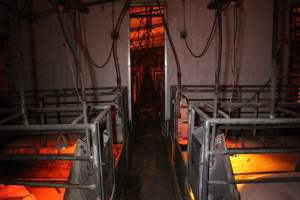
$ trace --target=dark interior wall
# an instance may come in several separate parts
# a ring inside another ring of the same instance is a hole
[[[55,15],[52,13],[39,16],[30,21],[22,20],[22,41],[23,47],[26,88],[33,88],[34,81],[33,76],[36,71],[36,88],[41,89],[74,87],[68,52],[64,46],[64,40]],[[240,26],[238,44],[237,65],[240,72],[238,84],[263,84],[270,78],[271,60],[273,5],[272,0],[243,0],[240,15]],[[183,8],[181,0],[167,1],[166,15],[173,40],[178,54],[182,69],[182,84],[214,84],[214,71],[216,63],[217,45],[214,39],[205,57],[196,60],[189,54],[184,42],[180,37],[180,33],[183,29]],[[90,13],[82,16],[82,21],[85,21],[87,44],[91,55],[98,64],[102,64],[108,55],[111,46],[112,16],[112,3],[104,4],[90,7]],[[210,0],[186,0],[186,24],[188,36],[187,41],[193,50],[199,52],[203,47],[208,37],[214,17],[214,12],[205,8]],[[221,84],[231,84],[233,79],[230,71],[232,66],[233,14],[233,9],[231,8],[223,13],[223,37],[224,41],[222,75]],[[116,79],[114,66],[112,58],[104,69],[90,68],[86,61],[82,58],[82,66],[84,73],[86,87],[94,86],[99,87],[116,85]],[[128,77],[129,50],[128,29],[128,14],[124,19],[120,32],[118,49],[122,80],[122,85],[126,86],[129,84]],[[176,67],[171,49],[167,39],[167,67],[166,82],[168,86],[177,83]],[[32,7],[34,13],[54,8],[46,1],[32,0]],[[115,17],[115,23],[125,1],[119,0],[114,3]],[[70,24],[71,15],[69,12],[66,16],[66,24]],[[33,35],[33,42],[29,39]],[[21,4],[25,0],[19,0]],[[13,33],[12,27],[9,33]]]
[[[271,60],[272,34],[272,0],[267,0],[263,1],[257,0],[243,0],[242,4],[239,35],[239,51],[237,56],[240,73],[239,84],[263,84],[269,79]],[[183,29],[182,5],[180,0],[170,1],[168,5],[168,19],[174,40],[183,69],[182,75],[184,84],[206,84],[213,83],[214,75],[213,75],[216,62],[216,45],[215,41],[205,57],[198,59],[191,57],[185,47],[184,41],[180,37],[180,33]],[[203,47],[208,37],[209,31],[214,18],[214,11],[208,10],[206,7],[210,0],[198,1],[186,1],[186,16],[188,36],[188,41],[192,49],[199,52]],[[223,13],[223,37],[224,41],[223,46],[223,77],[221,82],[224,84],[230,84],[232,78],[229,72],[232,64],[231,55],[233,34],[233,9],[229,9]],[[170,83],[175,83],[174,69],[175,64],[170,47],[168,50]]]
[[[238,79],[238,84],[265,84],[270,78],[272,55],[273,0],[243,0],[241,6],[240,15],[239,32],[237,54],[237,67],[239,72]],[[177,0],[173,1],[168,1],[167,18],[182,68],[182,84],[214,84],[215,80],[214,75],[217,58],[217,46],[215,37],[211,46],[204,58],[193,58],[189,53],[184,42],[180,37],[180,33],[183,29],[183,10],[182,1]],[[193,51],[200,52],[203,48],[208,37],[214,18],[214,11],[208,10],[207,6],[210,0],[197,1],[195,0],[186,0],[186,23],[188,36],[187,40],[190,46]],[[230,8],[223,12],[223,53],[221,76],[221,84],[232,84],[233,78],[231,71],[233,64],[232,60],[233,26],[233,9]],[[169,43],[167,43],[168,47],[168,85],[177,84],[175,61]],[[171,95],[166,94],[167,98]],[[168,117],[168,110],[166,114]]]
[[[271,57],[272,15],[272,0],[261,1],[257,0],[244,0],[241,13],[240,37],[239,42],[238,64],[241,72],[239,80],[241,84],[254,84],[263,83],[267,81],[269,77]],[[68,75],[70,75],[70,69],[67,65],[66,52],[62,35],[54,14],[49,14],[36,18],[33,27],[35,50],[34,54],[36,62],[39,88],[47,88],[72,87],[72,82]],[[193,58],[188,52],[183,41],[180,37],[180,33],[183,29],[183,15],[182,1],[176,0],[168,3],[167,8],[167,16],[171,32],[179,57],[183,69],[182,72],[183,84],[204,84],[213,83],[213,74],[216,61],[216,45],[214,41],[212,46],[205,57],[200,59]],[[88,46],[94,59],[100,63],[103,62],[108,54],[111,41],[110,35],[112,30],[111,21],[111,4],[107,3],[100,6],[96,6],[90,7],[90,13],[84,16],[86,27],[86,33],[88,40]],[[188,37],[187,39],[189,44],[194,51],[200,51],[206,42],[211,25],[213,21],[214,11],[207,10],[206,6],[209,0],[201,1],[191,0],[186,2],[186,16]],[[232,78],[229,72],[231,65],[232,23],[232,9],[224,13],[223,23],[224,27],[223,73],[222,83],[230,84]],[[128,79],[128,19],[125,17],[120,34],[119,47],[119,57],[121,65],[123,81],[123,85],[127,85]],[[97,77],[97,86],[114,84],[115,77],[112,59],[106,69],[92,69],[91,73],[89,72],[86,61],[82,63],[85,70],[86,84],[91,85],[90,74],[93,74]],[[176,76],[174,59],[170,48],[168,48],[168,80],[170,84],[176,83]],[[52,7],[45,1],[33,0],[33,8],[34,12],[47,10]],[[24,26],[22,30],[23,40],[25,51],[24,59],[28,61],[29,53],[27,43],[29,30]],[[115,19],[121,9],[124,0],[115,3]]]
[[[56,16],[54,12],[43,12],[53,10],[54,7],[45,0],[32,0],[32,12],[36,14],[32,19],[25,18],[21,20],[21,29],[22,47],[24,66],[24,76],[26,84],[25,88],[29,89],[74,88],[72,72],[75,67],[72,56],[67,47]],[[87,39],[87,46],[93,59],[98,65],[102,65],[109,54],[109,51],[112,44],[111,31],[112,33],[112,11],[114,10],[115,23],[125,1],[115,1],[113,7],[111,3],[106,3],[89,7],[90,11],[88,14],[82,14],[81,18],[83,34],[85,34]],[[112,86],[116,85],[116,79],[115,70],[112,57],[105,68],[101,69],[90,66],[81,54],[81,60],[84,77],[84,82],[86,87],[97,87]],[[118,51],[122,77],[122,85],[127,85],[128,79],[128,28],[128,18],[125,17],[120,30]],[[66,28],[72,32],[72,28],[73,12],[68,11],[64,15],[64,20]],[[15,51],[15,39],[14,24],[12,23],[9,31],[11,48]],[[24,0],[20,0],[20,6]],[[14,86],[9,88],[16,88]]]

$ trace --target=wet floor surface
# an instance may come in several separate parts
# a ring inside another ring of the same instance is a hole
[[[143,130],[141,127],[136,139],[133,153],[131,163],[131,170],[129,178],[127,182],[126,200],[171,200],[176,199],[174,193],[170,167],[163,144],[163,139],[161,135],[159,124],[154,123],[143,126]]]

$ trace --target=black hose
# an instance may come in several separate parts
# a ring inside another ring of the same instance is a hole
[[[186,47],[191,55],[196,58],[200,58],[206,55],[206,54],[208,50],[211,45],[213,38],[216,28],[217,20],[217,14],[214,19],[214,20],[209,36],[207,41],[205,45],[203,50],[199,53],[197,53],[193,52],[187,41],[187,37],[184,37],[184,39]]]

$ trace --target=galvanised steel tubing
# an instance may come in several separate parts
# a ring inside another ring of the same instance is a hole
[[[18,118],[22,117],[22,114],[20,113],[16,113],[18,114],[15,114],[11,116],[0,121],[0,125],[2,125],[11,121],[18,119]]]
[[[85,130],[86,129],[94,129],[95,125],[93,124],[55,124],[49,125],[51,124],[46,124],[44,125],[30,125],[26,126],[22,125],[4,125],[0,126],[0,134],[1,136],[2,132],[11,132],[11,135],[15,135],[15,132],[25,132],[21,134],[27,135],[26,131],[27,132],[46,132],[42,134],[46,134],[47,132],[64,131],[77,131],[81,132]],[[50,134],[59,134],[57,133],[47,133]],[[68,132],[65,133],[68,134]]]
[[[29,111],[33,113],[49,113],[66,112],[78,112],[82,111],[82,107],[53,107],[51,108],[30,108]]]
[[[93,157],[93,167],[95,172],[96,188],[97,200],[104,200],[104,187],[103,182],[104,184],[103,177],[103,170],[102,166],[103,166],[102,158],[100,137],[101,137],[100,133],[99,124],[102,119],[106,116],[106,120],[110,117],[111,117],[110,109],[106,108],[95,118],[94,122],[95,126],[93,130],[92,128],[91,135],[92,143],[91,145]],[[111,121],[109,121],[110,125],[108,126],[112,126]],[[111,132],[111,128],[109,131]]]
[[[234,103],[226,102],[221,102],[219,106],[221,108],[243,108],[248,107],[248,108],[268,106],[268,104],[258,103],[242,103],[232,102]],[[195,103],[193,102],[196,106],[197,105],[201,103],[210,103],[213,101],[205,101],[201,102],[201,99],[189,99],[190,103],[191,101],[195,101]]]
[[[300,128],[300,124],[298,125],[292,124],[294,125],[275,125],[277,126],[271,125],[251,125],[253,126],[249,125],[248,126],[242,125],[234,125],[228,124],[230,125],[221,125],[217,127],[220,129],[226,129],[230,128],[232,130],[242,130],[240,129],[246,130],[250,130],[254,129],[254,128],[259,130],[260,129],[275,129],[273,128],[282,129],[287,129],[296,128]]]
[[[270,118],[275,118],[275,112],[276,96],[276,92],[277,88],[276,87],[277,83],[278,71],[278,66],[277,62],[278,56],[278,43],[278,28],[279,8],[279,1],[277,0],[273,0],[273,27],[272,46],[272,56],[271,75],[271,92],[270,111]]]
[[[0,162],[8,162],[25,161],[23,162],[32,161],[36,161],[55,160],[61,160],[65,161],[67,160],[74,161],[91,161],[92,157],[84,156],[72,156],[72,154],[20,154],[16,155],[10,154],[12,155],[0,155]]]
[[[288,115],[293,117],[300,118],[300,113],[294,112],[296,111],[289,110],[285,108],[279,107],[277,107],[277,111],[281,112]]]
[[[205,120],[210,118],[205,112],[193,104],[190,104],[193,111],[194,109],[195,111],[195,112],[205,119]]]
[[[276,174],[280,174],[295,173],[300,173],[296,171],[262,171],[260,172],[250,172],[234,173],[235,176],[239,176],[252,175],[261,175]]]
[[[108,113],[110,114],[106,115],[106,123],[107,129],[110,139],[109,138],[110,143],[111,144],[109,144],[112,151],[113,148],[113,140],[112,127],[112,123],[111,112],[109,109]],[[111,162],[113,163],[111,163],[113,167],[112,171],[113,187],[113,192],[114,192],[115,187],[116,185],[115,172],[114,157],[113,152],[111,152]],[[123,136],[126,137],[124,134],[124,128],[123,131]],[[112,193],[113,196],[114,193],[113,193]],[[120,152],[122,152],[121,150]]]
[[[226,118],[230,118],[230,116],[219,108],[217,110],[219,114],[220,114],[224,117]],[[203,104],[209,107],[209,108],[214,109],[214,106],[208,103]]]
[[[282,153],[300,153],[300,148],[247,148],[241,149],[243,148],[239,148],[235,149],[229,149],[226,151],[210,151],[209,154],[213,155],[222,154],[226,155],[243,154],[265,154]]]
[[[237,184],[256,184],[273,183],[279,183],[296,182],[300,182],[300,177],[293,177],[289,178],[278,178],[260,179],[253,179],[237,180],[233,180],[228,182],[224,181],[212,180],[208,182],[208,184],[213,185],[220,185]]]
[[[72,120],[71,124],[77,124],[81,121],[83,120],[84,116],[82,113],[81,115],[80,115],[73,120]]]
[[[278,118],[274,119],[264,118],[228,118],[230,119],[222,118],[210,118],[210,119],[205,120],[211,124],[222,125],[232,124],[233,125],[250,125],[255,124],[260,125],[258,124],[264,125],[268,125],[266,124],[273,125],[284,124],[288,124],[292,125],[293,124],[297,125],[300,124],[300,118]],[[198,111],[196,110],[195,110],[196,112]]]
[[[72,96],[76,97],[77,95],[77,93],[75,89],[53,89],[51,90],[47,90],[29,91],[25,91],[26,97],[29,97],[34,98],[34,92],[36,92],[38,96],[50,97],[54,97],[55,95],[55,93],[60,94],[59,96],[64,97],[69,97],[67,96],[74,97]],[[116,91],[112,91],[115,89],[113,88],[108,91],[94,89],[98,91],[91,91],[91,89],[87,88],[86,89],[86,95],[89,96],[99,95],[100,96],[112,96],[117,94],[121,92]],[[11,97],[19,97],[20,95],[18,92],[14,91],[8,92],[10,91],[4,93],[0,93],[2,95],[0,96]],[[79,91],[79,94],[81,94],[81,91]]]
[[[104,200],[104,194],[103,175],[102,161],[101,148],[100,138],[100,133],[99,124],[96,124],[92,130],[91,131],[91,141],[92,141],[91,145],[93,158],[93,162],[92,162],[95,175],[96,187],[96,199],[99,200]]]
[[[99,123],[102,119],[106,119],[104,118],[107,114],[107,117],[108,115],[109,117],[108,112],[110,112],[110,107],[105,107],[107,108],[104,108],[103,112],[102,112],[94,119],[94,123]]]
[[[201,183],[200,189],[202,197],[207,198],[208,196],[208,184],[209,178],[210,156],[210,149],[212,149],[209,140],[210,142],[210,127],[211,125],[224,124],[230,124],[234,123],[241,124],[254,124],[252,123],[259,124],[285,124],[287,123],[298,124],[300,123],[300,119],[287,118],[283,119],[253,119],[251,118],[247,119],[233,118],[229,119],[217,118],[214,119],[212,118],[205,120],[205,135],[204,152],[205,156],[203,162],[203,174],[202,172],[203,177]],[[193,105],[190,107],[195,110],[198,114],[205,118],[205,116],[207,116],[202,110],[198,109],[194,109]]]
[[[26,108],[26,104],[24,88],[24,74],[23,63],[22,56],[23,58],[22,50],[21,37],[20,32],[21,34],[20,25],[20,21],[18,13],[18,0],[15,0],[15,24],[15,28],[16,44],[16,48],[17,66],[18,70],[17,75],[19,81],[19,85],[21,105],[21,111],[23,120],[23,124],[26,125],[28,124],[27,113]]]
[[[278,104],[277,102],[278,106],[289,107],[300,107],[300,103],[296,102],[278,102]]]
[[[32,187],[52,188],[60,188],[79,189],[86,189],[93,190],[96,188],[95,185],[88,185],[74,184],[60,183],[62,182],[58,180],[58,181],[53,180],[49,181],[32,181],[14,180],[1,180],[0,178],[0,184],[5,185],[22,185]]]
[[[189,105],[188,110],[188,139],[187,148],[189,155],[189,159],[192,155],[192,151],[191,147],[192,143],[192,133],[194,129],[195,115],[195,111],[193,110],[191,105]],[[190,162],[188,162],[187,165],[187,170],[188,168],[186,176],[189,177],[190,175],[189,173],[191,169]]]
[[[210,159],[210,153],[209,155],[210,147],[210,141],[209,143],[211,128],[211,124],[207,121],[205,121],[205,130],[203,150],[203,157],[204,155],[203,162],[203,167],[202,178],[199,185],[200,188],[199,189],[202,198],[207,199],[208,197],[208,185],[209,177]]]

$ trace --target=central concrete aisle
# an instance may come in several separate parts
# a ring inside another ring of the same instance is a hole
[[[175,191],[173,185],[170,166],[167,158],[167,154],[163,145],[163,140],[158,122],[156,123],[154,122],[147,125],[140,125],[139,130],[137,134],[140,135],[136,139],[132,157],[130,175],[127,182],[126,200],[175,200]]]

